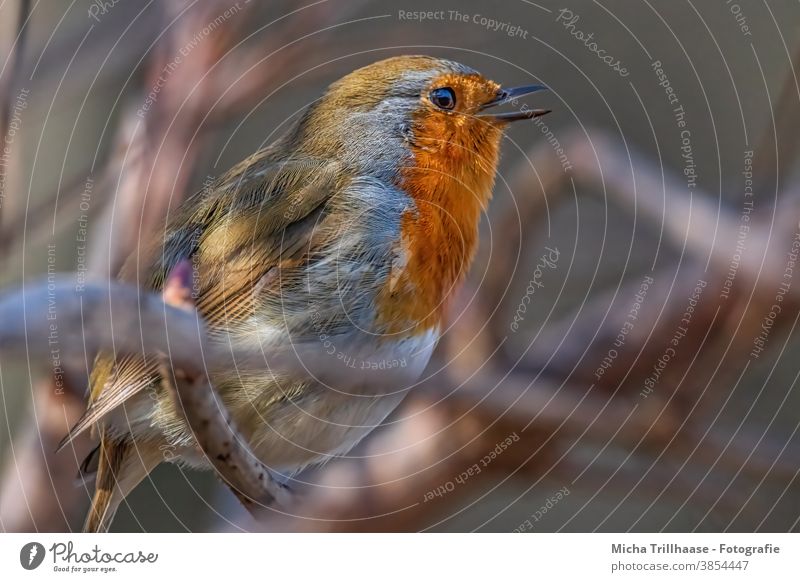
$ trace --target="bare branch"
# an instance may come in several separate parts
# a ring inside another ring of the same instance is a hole
[[[254,455],[223,402],[204,374],[198,374],[193,378],[178,368],[162,366],[162,377],[166,379],[176,405],[176,409],[182,410],[199,446],[222,480],[234,493],[248,510],[256,517],[275,504],[286,506],[291,497],[288,489],[274,480],[267,467]],[[191,295],[191,267],[188,261],[183,261],[174,268],[167,279],[163,296],[166,303],[183,310],[193,310]]]
[[[11,352],[24,352],[49,358],[52,349],[48,342],[54,329],[50,326],[56,326],[61,358],[65,365],[80,370],[98,351],[105,350],[117,354],[146,354],[169,353],[176,365],[196,375],[204,371],[197,355],[205,353],[204,325],[194,313],[165,305],[159,296],[122,283],[110,282],[94,282],[77,289],[74,278],[60,274],[34,285],[29,285],[0,297],[0,350]]]
[[[290,490],[274,479],[268,469],[252,452],[245,437],[239,430],[226,407],[204,375],[191,379],[179,370],[173,370],[170,386],[177,408],[182,410],[199,446],[216,471],[219,477],[232,491],[254,517],[261,518],[270,507],[287,507],[292,499]]]

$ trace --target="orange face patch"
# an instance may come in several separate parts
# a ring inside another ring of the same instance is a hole
[[[453,109],[443,110],[430,101],[428,94],[422,95],[420,106],[413,118],[412,163],[401,171],[398,185],[415,200],[416,208],[405,213],[401,222],[402,245],[407,256],[400,273],[392,273],[393,285],[382,293],[379,302],[379,318],[391,334],[412,335],[440,326],[448,299],[466,274],[475,254],[480,216],[491,196],[498,161],[502,124],[478,116],[481,106],[495,97],[500,86],[476,74],[466,75],[446,74],[432,81],[430,89],[451,88],[456,100]]]

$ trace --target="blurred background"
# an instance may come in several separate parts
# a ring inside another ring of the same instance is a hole
[[[136,241],[157,232],[170,208],[239,161],[275,139],[328,84],[356,68],[393,55],[423,53],[464,62],[502,84],[545,83],[552,92],[531,99],[531,106],[552,108],[552,114],[508,131],[494,200],[483,222],[480,255],[449,317],[450,325],[420,386],[394,415],[349,456],[302,477],[310,491],[302,507],[269,520],[270,529],[326,531],[797,531],[800,527],[800,460],[797,317],[800,312],[800,281],[794,269],[798,231],[797,130],[800,125],[800,6],[797,2],[587,1],[381,1],[257,2],[220,0],[13,1],[0,5],[4,142],[0,162],[0,291],[55,272],[74,272],[76,282],[113,276]],[[0,527],[4,531],[63,531],[80,528],[92,485],[73,483],[88,440],[55,456],[52,450],[82,409],[87,368],[65,369],[53,358],[1,354],[0,359]],[[251,529],[249,518],[214,476],[164,464],[122,506],[114,531],[205,531]]]

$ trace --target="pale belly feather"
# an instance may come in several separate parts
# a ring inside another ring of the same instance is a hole
[[[370,351],[368,358],[362,358],[363,349],[350,355],[352,385],[346,390],[330,387],[313,380],[276,382],[271,374],[238,371],[233,374],[216,377],[214,382],[242,433],[248,436],[251,448],[258,458],[274,471],[286,475],[294,474],[308,466],[322,463],[336,456],[345,454],[382,422],[397,407],[424,370],[438,339],[438,334],[432,331],[423,335],[396,341],[382,341]],[[159,389],[158,398],[154,400],[143,394],[125,405],[125,428],[141,439],[163,441],[166,449],[175,451],[174,458],[197,468],[208,468],[208,463],[195,445],[191,433],[176,413],[170,397]],[[380,389],[370,390],[370,384],[380,378]],[[118,423],[124,419],[114,414]],[[392,389],[385,383],[389,377]]]

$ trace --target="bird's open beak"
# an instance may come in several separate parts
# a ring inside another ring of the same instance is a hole
[[[545,85],[529,85],[512,88],[501,89],[494,98],[481,106],[481,111],[508,103],[513,102],[519,98],[543,90],[549,90]],[[551,110],[545,109],[530,109],[524,106],[518,110],[504,113],[482,114],[478,116],[494,120],[505,121],[513,121],[525,119],[531,119],[551,112]]]

